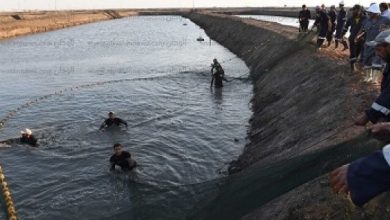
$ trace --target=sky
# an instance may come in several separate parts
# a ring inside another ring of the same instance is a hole
[[[283,7],[284,5],[291,6],[300,6],[303,4],[310,6],[318,5],[323,3],[326,5],[338,5],[339,0],[319,0],[321,1],[309,0],[236,0],[0,0],[0,11],[11,11],[34,10],[45,10],[78,9],[91,9],[114,8],[147,8],[192,7],[194,3],[194,7],[251,7],[272,6]],[[374,0],[345,0],[345,6],[351,6],[358,3],[367,6]]]

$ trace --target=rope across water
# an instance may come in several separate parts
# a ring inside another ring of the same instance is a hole
[[[8,183],[5,180],[5,175],[4,175],[2,167],[0,165],[0,183],[2,187],[3,197],[7,208],[8,218],[10,220],[18,220],[16,209],[15,209],[13,200],[11,196],[11,194],[8,187]]]

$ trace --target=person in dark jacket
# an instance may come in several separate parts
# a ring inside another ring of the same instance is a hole
[[[130,171],[136,167],[137,165],[136,161],[132,159],[131,154],[128,152],[123,150],[123,146],[122,145],[117,143],[118,144],[113,145],[114,153],[110,158],[110,170],[113,171],[114,171],[116,166],[119,166],[122,170],[123,171],[127,172]]]
[[[339,7],[339,11],[337,15],[336,33],[335,36],[335,49],[338,48],[339,43],[341,42],[343,45],[344,46],[343,51],[348,49],[348,46],[346,40],[344,39],[343,32],[344,27],[346,20],[347,13],[346,12],[344,8],[344,2],[340,2]]]
[[[390,190],[390,145],[388,144],[380,151],[377,151],[367,156],[340,167],[331,172],[330,181],[334,192],[339,193],[349,193],[354,204],[358,206],[362,206],[373,198],[382,193]],[[371,133],[377,138],[386,143],[390,143],[390,116],[390,69],[388,64],[390,63],[390,30],[386,30],[377,35],[375,40],[367,43],[371,46],[374,47],[376,54],[386,62],[387,66],[383,74],[383,78],[381,86],[381,93],[369,110],[361,115],[356,122],[357,125],[366,125],[370,120],[374,124],[371,129]]]
[[[372,123],[376,123],[386,121],[390,121],[390,65],[388,65],[390,62],[390,29],[382,32],[376,37],[374,41],[368,42],[370,46],[374,47],[376,53],[381,59],[387,63],[387,65],[383,73],[383,77],[381,85],[381,93],[372,105],[370,109],[367,110],[359,116],[355,122],[356,125],[365,126],[370,120]]]
[[[315,27],[317,27],[318,32],[317,43],[317,48],[320,48],[325,40],[330,27],[330,21],[329,17],[326,12],[327,11],[322,10],[321,7],[317,6],[316,9],[316,19],[313,25],[312,29]]]
[[[354,204],[360,207],[362,206],[373,198],[382,193],[390,190],[390,144],[388,144],[381,150],[373,153],[367,156],[354,161],[352,163],[344,165],[331,172],[330,179],[331,186],[336,193],[349,193],[350,197]],[[390,122],[380,123],[374,125],[371,129],[371,133],[377,138],[389,143],[390,139]]]
[[[212,67],[211,70],[212,77],[211,84],[212,87],[213,83],[214,82],[216,88],[220,88],[223,87],[223,80],[227,81],[224,77],[224,71],[221,65],[217,60],[216,58],[214,59],[213,60],[213,64],[210,66]]]
[[[105,128],[109,128],[111,126],[115,124],[116,126],[120,126],[122,123],[127,129],[128,125],[127,122],[117,117],[116,117],[114,112],[109,112],[108,115],[109,118],[104,121],[100,127],[99,130],[104,130]]]
[[[329,12],[328,13],[330,24],[329,30],[327,34],[326,38],[328,45],[327,43],[328,48],[330,46],[333,39],[333,35],[336,28],[336,24],[337,14],[336,9],[334,5],[332,5]]]
[[[310,18],[311,20],[311,14],[310,10],[307,9],[306,5],[304,5],[303,4],[302,9],[299,13],[298,19],[299,19],[300,26],[299,31],[306,32],[308,31],[309,21]]]
[[[382,31],[388,29],[390,25],[390,20],[387,18],[380,15],[381,11],[379,5],[374,2],[367,10],[369,18],[363,23],[362,28],[357,38],[360,36],[364,36],[365,43],[364,48],[362,55],[365,75],[365,81],[371,81],[375,78],[379,78],[375,75],[381,74],[382,66],[381,57],[376,56],[374,47],[367,44],[368,42],[373,41],[378,34]]]
[[[25,144],[29,145],[33,147],[38,147],[38,139],[33,135],[31,130],[30,129],[26,129],[23,131],[21,131],[21,136],[20,138],[16,138],[3,141],[0,141],[0,144],[8,145],[15,144]]]
[[[21,135],[22,135],[20,139],[20,142],[23,143],[28,144],[28,145],[36,147],[37,145],[37,141],[38,141],[33,135],[31,130],[29,129],[25,129],[25,131],[21,131]]]
[[[363,22],[368,18],[363,14],[361,5],[355,5],[352,9],[352,16],[347,19],[343,32],[342,36],[344,36],[348,31],[349,30],[350,31],[350,35],[348,39],[349,40],[350,54],[350,58],[351,72],[355,69],[354,65],[358,60],[364,44],[364,39],[360,38],[359,40],[356,40],[358,34],[362,27]]]

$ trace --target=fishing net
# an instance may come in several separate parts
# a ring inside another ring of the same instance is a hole
[[[261,164],[252,166],[247,171],[228,177],[218,191],[217,196],[208,198],[208,201],[203,201],[197,204],[195,211],[188,217],[191,219],[237,219],[255,209],[265,204],[271,200],[305,183],[331,171],[336,168],[366,155],[381,148],[384,144],[374,139],[366,132],[351,140],[310,153],[290,159],[280,161],[265,165]]]
[[[130,189],[132,196],[132,204],[133,210],[126,216],[133,215],[135,219],[143,218],[154,219],[158,216],[162,219],[237,219],[264,205],[273,199],[286,193],[297,187],[331,171],[340,166],[351,162],[370,153],[383,147],[383,143],[371,137],[367,131],[357,137],[339,144],[327,147],[302,155],[266,164],[255,164],[246,170],[239,173],[211,181],[189,185],[174,185],[156,184],[152,186],[147,184],[138,183],[130,184]],[[155,199],[146,201],[142,198],[153,196]]]

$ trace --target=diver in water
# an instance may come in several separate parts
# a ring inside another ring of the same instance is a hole
[[[215,57],[213,60],[213,64],[211,64],[211,73],[212,75],[211,86],[213,85],[213,81],[216,88],[220,88],[224,86],[223,85],[222,81],[224,81],[228,82],[229,81],[225,79],[224,71],[221,65],[217,60]]]
[[[4,144],[8,145],[15,144],[27,144],[33,147],[38,147],[37,141],[38,142],[37,138],[36,138],[32,135],[32,131],[30,129],[26,129],[23,131],[21,131],[21,136],[20,138],[10,139],[5,141],[1,141],[0,144]]]
[[[126,126],[126,130],[128,127],[127,121],[126,123],[125,121],[121,119],[116,117],[114,112],[109,112],[108,115],[109,118],[105,120],[101,126],[100,126],[99,130],[104,130],[104,129],[109,127],[113,125],[114,124],[118,126],[120,126],[120,124],[122,124]]]
[[[131,154],[128,152],[123,150],[123,146],[120,144],[118,143],[113,146],[114,152],[110,159],[110,163],[111,165],[110,170],[113,171],[115,170],[115,166],[117,166],[121,167],[122,171],[130,171],[136,167],[137,165],[136,161],[131,158]]]

